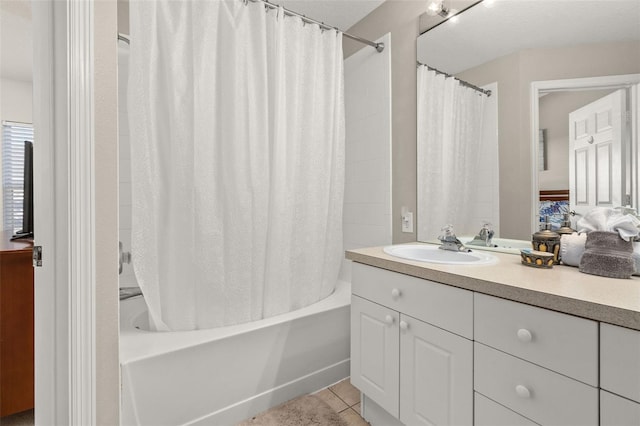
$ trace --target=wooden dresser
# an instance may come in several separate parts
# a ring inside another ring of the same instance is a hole
[[[2,232],[0,243],[0,417],[30,409],[34,406],[34,275],[31,258],[32,252],[32,243],[28,241],[10,241],[11,232]]]

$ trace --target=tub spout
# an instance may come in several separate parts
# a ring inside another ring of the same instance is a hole
[[[119,289],[119,300],[123,300],[142,295],[144,295],[139,287],[123,287]]]

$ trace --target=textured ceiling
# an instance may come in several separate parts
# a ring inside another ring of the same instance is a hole
[[[309,17],[316,20],[338,28],[345,31],[347,30],[384,2],[384,0],[271,0],[272,3],[279,4],[286,8]]]
[[[418,40],[418,60],[448,73],[455,74],[499,57],[527,48],[557,47],[606,42],[640,40],[640,0],[497,0],[492,8],[486,8],[481,3],[460,14],[458,23],[447,22],[424,33]]]

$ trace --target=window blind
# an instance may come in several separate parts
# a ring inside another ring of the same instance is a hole
[[[3,198],[3,229],[15,232],[22,229],[23,206],[24,191],[23,189],[24,171],[24,141],[33,141],[33,127],[31,124],[2,121],[2,176]]]

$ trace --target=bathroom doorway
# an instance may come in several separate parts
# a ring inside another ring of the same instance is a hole
[[[639,92],[640,74],[627,74],[625,75],[617,75],[559,80],[537,81],[532,82],[530,86],[530,100],[531,122],[530,134],[531,158],[532,206],[539,206],[540,189],[544,189],[547,170],[539,172],[539,163],[540,154],[539,137],[541,126],[540,104],[542,99],[549,98],[544,94],[552,94],[603,90],[614,91],[618,89],[625,89],[625,101],[628,112],[624,114],[625,124],[630,141],[626,144],[626,152],[621,157],[626,159],[629,163],[628,165],[617,164],[614,168],[624,170],[619,186],[622,182],[626,182],[621,204],[638,208],[639,193],[637,184],[639,159],[638,126],[640,122],[640,110],[638,100]],[[539,226],[539,216],[534,214],[532,218],[531,228],[532,232],[537,231]],[[569,189],[569,172],[566,172],[566,188]],[[616,191],[621,189],[616,187]],[[575,215],[573,220],[577,220]],[[566,151],[568,157],[568,149]]]
[[[32,241],[26,238],[20,238],[19,231],[23,230],[25,214],[23,200],[25,196],[24,170],[25,162],[25,140],[33,141],[33,105],[32,101],[33,85],[33,37],[31,4],[28,0],[0,1],[0,94],[0,119],[2,127],[2,145],[0,151],[0,175],[2,179],[2,194],[0,201],[0,324],[0,425],[33,425],[34,419],[34,282],[31,264],[31,251]]]

